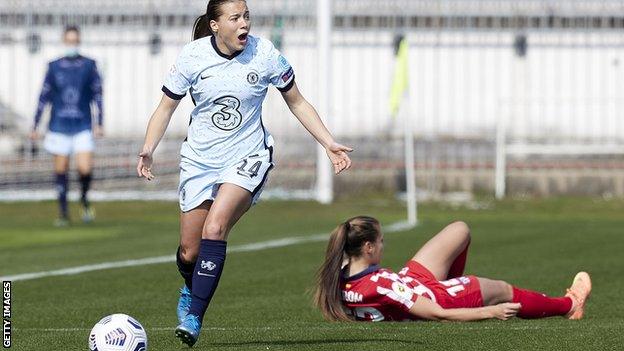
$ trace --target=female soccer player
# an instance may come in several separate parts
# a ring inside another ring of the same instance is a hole
[[[379,266],[383,252],[383,235],[378,221],[372,217],[358,216],[350,219],[338,226],[331,235],[326,252],[326,258],[318,273],[315,301],[326,319],[336,321],[379,321],[434,320],[471,321],[494,318],[506,320],[516,315],[521,318],[542,318],[552,316],[564,316],[569,319],[579,319],[583,317],[585,303],[591,292],[591,280],[586,272],[578,272],[564,297],[549,297],[540,293],[519,288],[502,281],[467,275],[463,275],[470,238],[470,230],[464,222],[457,222],[450,224],[426,243],[398,274]]]
[[[165,131],[170,119],[180,100],[190,91],[195,107],[192,113],[187,138],[181,148],[179,196],[181,215],[180,245],[177,254],[178,269],[185,280],[178,304],[178,317],[180,322],[175,335],[191,347],[197,340],[205,312],[217,286],[224,265],[228,233],[245,212],[257,201],[273,163],[273,139],[262,124],[262,104],[271,83],[279,90],[291,111],[316,140],[325,148],[337,174],[351,166],[347,153],[353,149],[337,143],[323,124],[315,110],[300,93],[295,82],[293,70],[288,62],[268,40],[251,36],[249,11],[245,0],[209,0],[207,12],[196,21],[193,41],[185,46],[165,80],[162,100],[150,120],[137,168],[138,175],[152,180],[153,153]]]
[[[79,54],[80,34],[78,27],[71,26],[66,28],[63,34],[63,40],[66,50],[65,56],[49,63],[39,100],[30,137],[34,140],[38,139],[37,128],[41,118],[43,110],[48,103],[52,105],[49,129],[44,141],[44,148],[54,156],[54,167],[56,188],[58,193],[59,217],[55,222],[55,226],[65,226],[69,224],[69,219],[67,201],[69,155],[75,153],[81,187],[82,219],[85,223],[94,220],[94,213],[89,204],[87,196],[92,177],[92,155],[94,147],[93,134],[97,137],[103,136],[102,91],[101,79],[97,69],[95,61]],[[93,101],[97,107],[96,125],[92,123],[91,105]]]

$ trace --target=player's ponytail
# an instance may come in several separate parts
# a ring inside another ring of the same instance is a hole
[[[365,242],[375,242],[380,233],[378,221],[371,217],[359,216],[350,219],[340,225],[331,233],[324,261],[317,274],[317,284],[314,299],[316,306],[320,308],[325,319],[332,321],[349,321],[354,319],[347,314],[342,301],[341,283],[342,279],[341,275],[341,271],[344,261],[351,257],[355,257],[360,256],[362,247]]]
[[[350,319],[346,313],[342,304],[340,285],[341,277],[340,277],[343,260],[344,249],[347,238],[348,221],[339,225],[331,234],[326,251],[325,260],[318,272],[317,277],[317,287],[314,299],[316,305],[320,308],[325,319],[333,321],[346,321]]]
[[[195,21],[193,26],[192,41],[206,37],[212,34],[210,29],[209,22],[206,15],[200,15]]]

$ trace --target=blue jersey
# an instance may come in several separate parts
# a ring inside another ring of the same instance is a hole
[[[81,56],[75,57],[64,57],[49,63],[35,116],[35,129],[40,121],[42,113],[47,103],[51,103],[51,115],[49,125],[49,131],[66,134],[75,134],[92,128],[91,102],[95,102],[97,106],[97,112],[96,116],[98,124],[102,126],[102,88],[101,79],[94,60]]]

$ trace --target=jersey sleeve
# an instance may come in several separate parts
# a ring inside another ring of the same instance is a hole
[[[191,86],[191,81],[190,76],[186,71],[189,64],[189,60],[184,49],[176,60],[175,64],[173,64],[165,78],[162,90],[169,98],[176,100],[180,100],[184,97]]]
[[[91,81],[90,88],[92,93],[93,99],[97,107],[97,112],[96,119],[99,126],[103,126],[103,113],[102,80],[96,65],[94,61],[93,66],[91,73]]]
[[[34,121],[34,128],[36,129],[41,119],[42,114],[47,103],[50,101],[52,93],[54,81],[53,83],[53,69],[52,64],[49,64],[44,80],[35,114]]]
[[[272,44],[269,54],[269,60],[270,64],[269,71],[271,84],[272,84],[283,93],[291,89],[294,84],[294,79],[295,77],[293,68],[287,60]]]

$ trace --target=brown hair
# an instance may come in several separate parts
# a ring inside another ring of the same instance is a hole
[[[353,319],[346,312],[343,305],[340,286],[341,284],[341,270],[343,261],[351,257],[359,257],[361,254],[362,246],[367,242],[375,242],[380,234],[379,222],[374,218],[366,216],[358,216],[352,218],[341,224],[331,233],[328,245],[326,251],[325,259],[317,274],[317,281],[314,302],[316,306],[320,308],[325,319],[332,321],[348,321]]]
[[[78,33],[76,34],[80,34],[80,30],[78,26],[74,25],[69,25],[65,27],[63,33],[64,35],[72,31]]]
[[[221,10],[221,6],[227,2],[240,1],[247,1],[245,0],[210,0],[207,5],[206,13],[200,16],[196,19],[193,27],[193,31],[192,40],[195,40],[206,37],[210,35],[214,35],[210,26],[210,21],[215,20],[215,21],[223,14]]]

